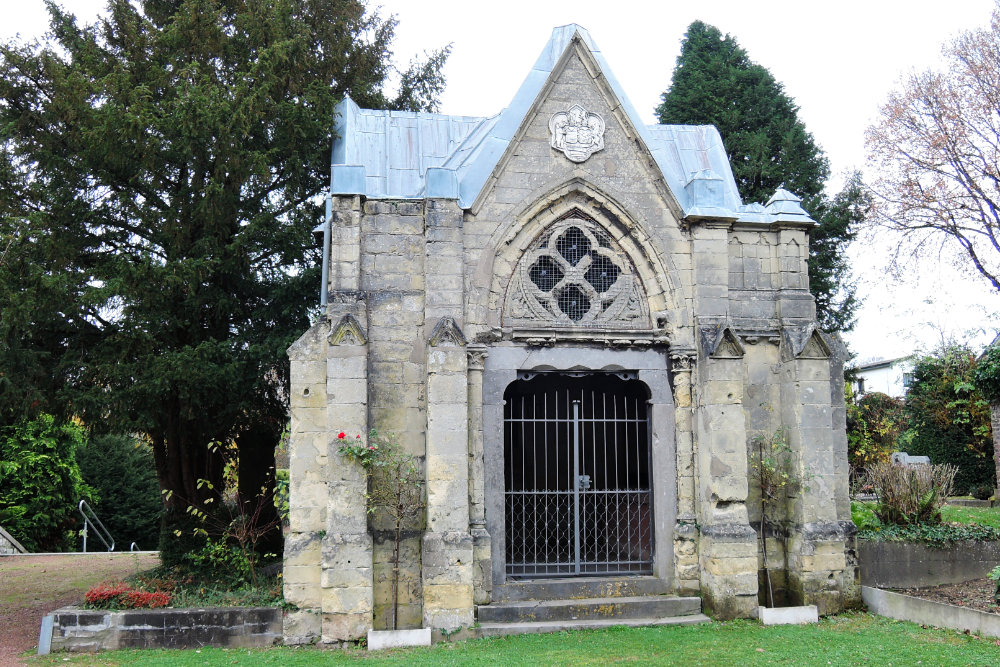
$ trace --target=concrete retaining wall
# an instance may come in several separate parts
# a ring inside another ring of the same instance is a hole
[[[280,609],[267,607],[251,608],[231,608],[128,610],[120,611],[89,610],[68,607],[53,612],[51,650],[80,651],[112,650],[122,648],[194,648],[206,646],[250,648],[269,646],[280,642],[282,634],[282,613]]]
[[[1000,542],[961,541],[948,548],[940,548],[919,544],[895,542],[872,542],[858,539],[858,547],[862,585],[883,588],[904,588],[932,586],[962,582],[985,577],[1000,561]]]
[[[862,585],[862,599],[872,613],[900,620],[904,620],[930,626],[960,630],[983,636],[1000,637],[1000,615],[993,614],[913,597]]]

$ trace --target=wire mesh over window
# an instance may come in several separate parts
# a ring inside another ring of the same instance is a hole
[[[611,374],[589,374],[577,377],[551,373],[513,382],[505,393],[504,448],[506,567],[508,576],[518,578],[620,574],[651,574],[653,534],[647,393],[643,383]]]
[[[571,217],[558,221],[546,230],[525,253],[518,265],[508,290],[504,311],[504,320],[507,325],[536,327],[540,324],[559,326],[640,329],[649,327],[648,306],[631,264],[607,232],[592,220],[579,217]]]

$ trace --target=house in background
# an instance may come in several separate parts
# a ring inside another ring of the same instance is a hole
[[[855,396],[859,398],[865,394],[875,392],[883,393],[895,398],[903,398],[909,390],[913,380],[913,370],[915,355],[908,355],[899,358],[877,360],[855,366],[851,369],[855,378],[852,383]]]

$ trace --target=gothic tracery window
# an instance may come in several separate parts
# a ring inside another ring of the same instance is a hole
[[[504,325],[531,328],[550,326],[588,327],[614,329],[644,329],[649,327],[648,310],[642,290],[630,261],[606,231],[590,220],[575,216],[554,223],[530,246],[519,262],[507,293],[504,314]]]

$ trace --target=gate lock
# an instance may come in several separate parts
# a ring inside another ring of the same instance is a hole
[[[590,489],[591,484],[591,480],[589,475],[578,475],[578,488],[582,490]]]

